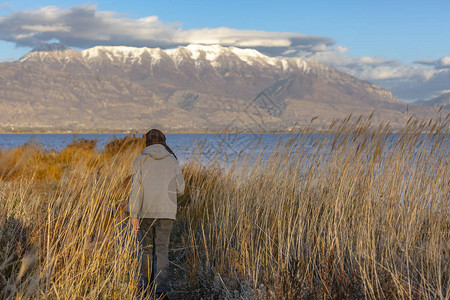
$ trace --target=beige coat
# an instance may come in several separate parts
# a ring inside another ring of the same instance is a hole
[[[185,183],[179,164],[175,157],[168,152],[163,145],[155,144],[145,148],[140,156],[137,157],[133,164],[133,178],[129,203],[130,217],[149,218],[176,219],[177,205],[177,195],[181,195],[184,193]]]

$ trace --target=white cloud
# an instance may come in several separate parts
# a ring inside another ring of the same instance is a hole
[[[150,46],[164,46],[173,44],[173,36],[179,30],[174,24],[164,24],[155,16],[137,19],[130,19],[114,12],[102,11],[97,11],[96,6],[81,5],[64,10],[54,6],[47,6],[34,11],[19,11],[7,16],[0,17],[0,39],[7,41],[15,42],[18,46],[27,46],[32,47],[53,40],[57,40],[69,47],[84,48],[101,44],[112,45]]]
[[[96,6],[82,5],[64,10],[54,6],[47,6],[34,11],[19,11],[0,18],[0,39],[17,43],[18,46],[27,46],[32,47],[53,40],[58,40],[65,45],[71,47],[84,48],[99,45],[119,45],[157,47],[165,48],[191,44],[219,44],[227,46],[249,47],[257,49],[270,55],[279,55],[290,50],[299,50],[311,52],[323,51],[335,42],[330,38],[295,33],[271,32],[252,30],[241,30],[223,27],[183,30],[180,24],[167,24],[160,21],[156,15],[138,19],[131,19],[118,13],[107,11],[97,11]]]

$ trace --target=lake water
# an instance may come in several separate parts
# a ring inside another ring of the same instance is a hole
[[[219,149],[221,159],[233,159],[240,151],[244,150],[248,151],[254,145],[256,140],[261,139],[260,145],[264,145],[267,150],[274,145],[278,139],[287,139],[292,135],[288,134],[166,134],[168,145],[182,162],[191,156],[195,149],[201,148],[203,160],[213,159]],[[97,150],[101,151],[109,141],[126,137],[129,134],[0,134],[0,150],[5,150],[20,146],[29,143],[37,144],[45,150],[61,150],[74,141],[81,139],[93,140],[97,140]]]
[[[208,162],[212,160],[218,160],[226,163],[243,154],[250,153],[257,151],[262,151],[262,158],[269,154],[278,142],[288,141],[296,135],[290,134],[256,134],[251,133],[247,134],[166,134],[168,145],[175,153],[181,162],[185,162],[190,159],[198,159],[204,162]],[[114,139],[119,139],[128,135],[126,134],[0,134],[0,150],[6,150],[29,143],[39,144],[44,150],[61,150],[69,144],[78,139],[97,140],[97,150],[102,150],[106,143]],[[317,145],[317,141],[326,136],[322,134],[308,134],[307,139],[304,140],[306,150],[310,150],[311,154],[315,152],[314,149]],[[447,135],[444,139],[444,152],[450,151],[450,137]],[[394,134],[388,137],[387,143],[392,145],[399,135]],[[321,149],[321,154],[325,155],[329,152],[331,145],[327,145]],[[194,153],[201,153],[200,157],[195,157]],[[421,139],[425,138],[428,135],[422,134]],[[430,147],[429,151],[434,150]],[[200,152],[197,150],[201,148]]]
[[[0,149],[8,149],[23,145],[27,143],[34,143],[42,145],[43,149],[49,150],[51,149],[60,150],[75,140],[82,138],[92,140],[94,139],[98,141],[97,145],[99,149],[103,148],[107,141],[114,138],[123,138],[128,134],[0,134]]]

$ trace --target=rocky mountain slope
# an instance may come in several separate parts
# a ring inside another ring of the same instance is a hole
[[[349,75],[323,65],[298,58],[276,58],[268,57],[255,50],[231,47],[191,45],[170,50],[126,47],[96,47],[81,51],[50,45],[27,54],[18,61],[0,64],[0,128],[40,128],[46,130],[64,129],[81,130],[143,130],[154,127],[175,131],[235,130],[260,131],[290,128],[296,124],[300,125],[309,123],[312,117],[317,116],[316,124],[326,124],[335,118],[343,118],[350,113],[368,115],[374,111],[374,122],[389,121],[394,125],[402,123],[413,114],[419,117],[429,117],[435,110],[411,105],[405,114],[406,105],[396,98],[388,91],[368,82],[361,81]]]
[[[419,101],[417,104],[424,106],[433,107],[438,108],[438,109],[442,107],[444,109],[450,110],[450,91],[449,93],[445,93],[441,95],[430,100],[424,101]]]

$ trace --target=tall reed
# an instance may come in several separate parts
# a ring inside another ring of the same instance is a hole
[[[202,141],[182,167],[187,184],[186,193],[179,200],[178,220],[172,237],[171,266],[181,271],[185,279],[175,284],[173,294],[183,299],[298,299],[302,298],[443,299],[450,297],[450,171],[448,119],[425,122],[410,120],[398,135],[393,135],[388,125],[374,126],[367,120],[352,121],[348,119],[334,123],[321,134],[314,134],[310,129],[282,138],[275,144],[266,145],[261,138],[226,157],[227,140],[214,156],[206,150]],[[60,151],[48,151],[32,144],[0,152],[0,298],[44,298],[131,299],[135,292],[139,259],[136,253],[137,245],[123,212],[128,197],[132,162],[144,146],[143,139],[131,136],[112,142],[99,152],[94,141],[79,140]]]
[[[191,191],[191,204],[182,212],[186,225],[187,260],[192,283],[208,292],[231,298],[236,292],[248,298],[281,299],[317,298],[432,299],[449,297],[450,243],[450,205],[449,130],[447,122],[420,122],[411,120],[398,135],[392,135],[387,124],[374,129],[366,119],[353,122],[349,119],[334,123],[325,133],[316,136],[307,131],[288,140],[280,141],[266,157],[256,151],[246,159],[232,162],[226,169],[190,165],[185,171]]]
[[[136,239],[129,228],[121,203],[126,200],[129,192],[129,166],[139,151],[138,147],[130,147],[126,144],[142,144],[140,140],[128,137],[121,142],[127,147],[119,147],[117,141],[110,143],[102,153],[95,152],[95,141],[80,140],[68,146],[60,152],[46,151],[35,145],[28,145],[2,153],[0,160],[7,163],[2,164],[1,222],[2,234],[0,238],[0,272],[4,275],[0,281],[0,298],[24,298],[67,299],[77,298],[98,299],[120,299],[131,298],[137,284],[136,270],[138,265]]]

